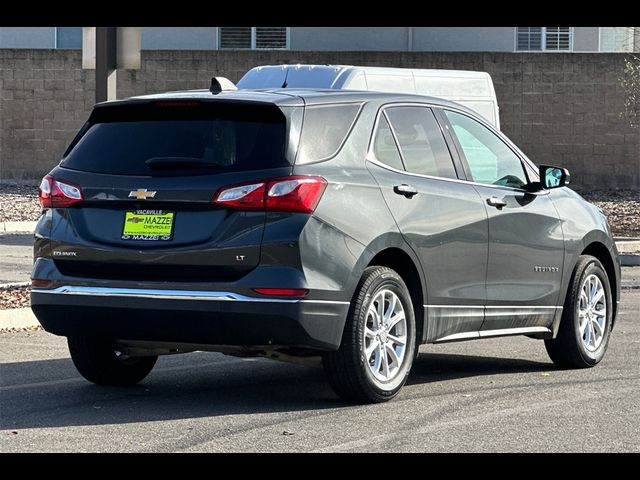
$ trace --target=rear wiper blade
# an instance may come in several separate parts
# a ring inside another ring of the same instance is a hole
[[[197,158],[183,157],[154,157],[146,160],[145,164],[151,168],[156,169],[166,169],[195,168],[220,167],[219,163],[205,161]]]

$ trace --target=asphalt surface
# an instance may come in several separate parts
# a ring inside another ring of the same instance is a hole
[[[189,452],[298,451],[361,451],[382,452],[427,451],[581,451],[597,452],[640,451],[640,290],[625,290],[618,322],[605,359],[596,368],[585,370],[558,370],[549,361],[542,342],[520,337],[423,347],[406,386],[394,401],[380,405],[354,406],[341,402],[326,384],[321,370],[262,360],[246,360],[209,353],[197,353],[160,358],[153,372],[140,386],[129,388],[102,388],[91,385],[78,376],[68,356],[65,340],[41,331],[0,335],[0,452],[82,451]]]
[[[6,283],[23,282],[28,281],[33,261],[33,234],[23,235],[0,235],[0,284]]]

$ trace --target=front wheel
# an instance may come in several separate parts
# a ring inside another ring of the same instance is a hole
[[[565,303],[558,333],[555,339],[544,341],[548,353],[553,362],[560,367],[573,368],[586,368],[594,366],[602,360],[607,348],[612,326],[612,298],[610,285],[608,277],[601,263],[594,257],[585,255],[580,257],[574,271]]]
[[[338,351],[325,353],[323,357],[323,364],[329,383],[337,394],[345,400],[360,403],[375,403],[389,400],[395,397],[407,379],[414,357],[416,335],[414,314],[410,294],[402,278],[392,269],[385,267],[369,267],[365,271],[358,285],[348,316],[341,346]]]
[[[99,385],[124,386],[134,385],[146,377],[154,366],[157,360],[157,356],[134,357],[125,355],[114,347],[113,342],[107,339],[81,336],[68,337],[68,345],[72,360],[79,373],[87,380]]]

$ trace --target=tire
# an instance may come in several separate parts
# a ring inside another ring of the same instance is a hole
[[[344,400],[360,404],[384,402],[394,398],[405,383],[413,363],[416,337],[414,312],[409,292],[402,278],[392,269],[385,267],[369,267],[365,271],[356,289],[347,318],[340,348],[336,351],[328,352],[323,355],[323,365],[328,381],[335,392]],[[383,306],[383,325],[386,320],[386,327],[376,328],[378,315],[377,307]],[[402,319],[400,308],[404,311],[404,323]],[[367,347],[371,352],[368,359],[366,352]],[[394,295],[396,300],[394,309],[392,303]],[[400,341],[404,339],[404,350]]]
[[[601,361],[607,349],[612,327],[612,298],[610,285],[607,274],[599,260],[591,256],[585,255],[580,257],[573,272],[565,303],[557,337],[550,340],[545,340],[545,347],[551,359],[557,366],[565,368],[586,368],[593,367]],[[584,316],[582,322],[579,313],[581,307],[590,305],[588,295],[583,295],[583,288],[588,280],[598,279],[603,290],[602,300],[595,304],[594,317]],[[606,309],[605,315],[597,316],[595,312],[602,312],[603,304]],[[581,333],[581,324],[585,329]],[[597,335],[600,328],[601,335]]]
[[[120,386],[128,386],[136,384],[145,378],[153,368],[157,360],[157,356],[131,357],[126,357],[119,355],[110,340],[99,338],[80,336],[68,337],[68,345],[72,360],[76,368],[83,377],[89,381],[99,385]]]

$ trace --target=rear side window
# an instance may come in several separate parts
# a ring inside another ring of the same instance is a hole
[[[258,170],[290,165],[285,158],[286,118],[277,108],[232,106],[205,106],[197,104],[188,108],[177,106],[112,107],[112,111],[94,112],[90,121],[91,125],[61,163],[64,168],[108,174],[153,176],[172,175],[193,175],[232,171]]]
[[[385,110],[397,139],[407,172],[447,178],[457,178],[452,159],[434,115],[428,107],[411,107],[392,107]]]
[[[305,109],[302,131],[298,156],[296,162],[298,164],[304,164],[332,158],[339,150],[347,136],[353,124],[360,109],[361,104],[341,104],[339,105],[328,105],[310,106]]]
[[[377,160],[391,167],[402,171],[404,168],[398,149],[391,130],[385,116],[381,114],[374,141],[374,153]]]

